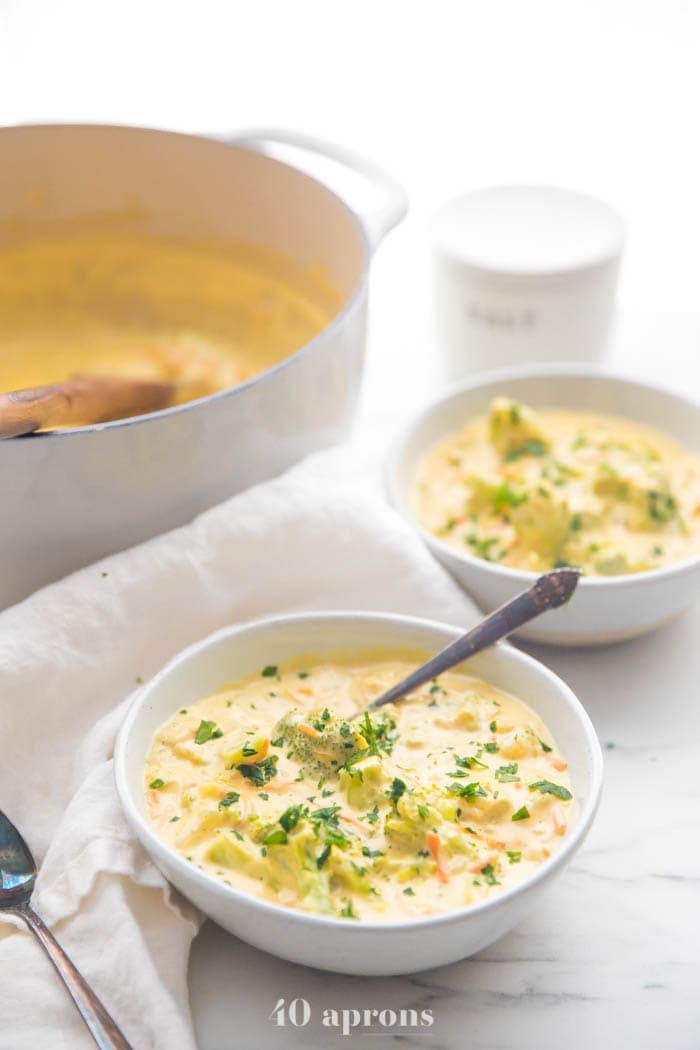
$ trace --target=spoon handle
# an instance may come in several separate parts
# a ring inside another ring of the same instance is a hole
[[[540,614],[563,604],[571,597],[579,578],[579,570],[566,568],[555,570],[542,576],[527,590],[521,593],[483,619],[479,624],[449,645],[401,681],[374,700],[355,715],[353,719],[367,711],[398,700],[410,692],[480,651],[491,646]]]
[[[21,917],[38,940],[67,988],[94,1040],[100,1050],[133,1050],[110,1015],[58,943],[48,928],[28,903],[13,909],[14,913]]]

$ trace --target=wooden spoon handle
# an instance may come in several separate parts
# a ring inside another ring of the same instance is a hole
[[[175,392],[174,383],[143,381],[125,378],[79,375],[60,383],[0,394],[0,439],[31,433],[42,428],[51,428],[62,425],[81,426],[127,417],[161,409],[171,403]]]

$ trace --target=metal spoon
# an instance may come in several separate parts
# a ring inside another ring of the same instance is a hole
[[[548,610],[555,609],[570,599],[577,585],[580,574],[577,569],[565,568],[552,571],[542,576],[527,590],[522,592],[490,614],[477,625],[445,648],[402,680],[354,714],[352,720],[388,703],[400,701],[408,693],[510,634],[521,626]]]
[[[43,922],[29,904],[34,887],[37,870],[34,858],[19,832],[1,810],[0,812],[0,912],[7,911],[21,917],[39,941],[67,988],[94,1040],[100,1050],[133,1050],[100,1001],[90,988]]]

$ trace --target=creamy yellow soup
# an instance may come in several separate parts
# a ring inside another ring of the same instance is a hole
[[[21,241],[0,250],[0,392],[52,383],[83,373],[172,381],[178,384],[177,401],[182,402],[226,388],[270,367],[312,339],[337,311],[340,297],[320,271],[304,268],[291,260],[248,245],[213,245],[100,232]]]
[[[510,567],[538,572],[572,565],[591,575],[606,576],[643,572],[700,554],[700,460],[660,431],[625,419],[557,409],[534,410],[509,398],[494,399],[488,416],[477,418],[432,448],[418,467],[413,498],[416,517],[427,530],[457,549]]]
[[[351,715],[404,676],[426,655],[391,652],[317,661],[310,657],[282,667],[272,665],[177,712],[155,734],[145,767],[144,786],[149,817],[157,833],[190,863],[231,886],[288,907],[344,918],[383,922],[432,915],[480,902],[521,881],[557,850],[571,820],[573,803],[566,762],[546,726],[524,702],[466,673],[448,673],[395,704],[352,722]]]

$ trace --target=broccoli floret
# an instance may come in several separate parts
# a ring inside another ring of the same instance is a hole
[[[525,405],[507,398],[497,397],[492,401],[489,414],[489,436],[491,443],[504,459],[510,460],[529,455],[536,456],[544,455],[549,449],[549,443],[540,425],[536,413]]]
[[[362,745],[358,731],[348,722],[331,715],[326,711],[310,714],[295,709],[284,716],[275,727],[273,735],[277,738],[282,738],[288,754],[308,772],[326,776],[342,767],[350,756]]]

